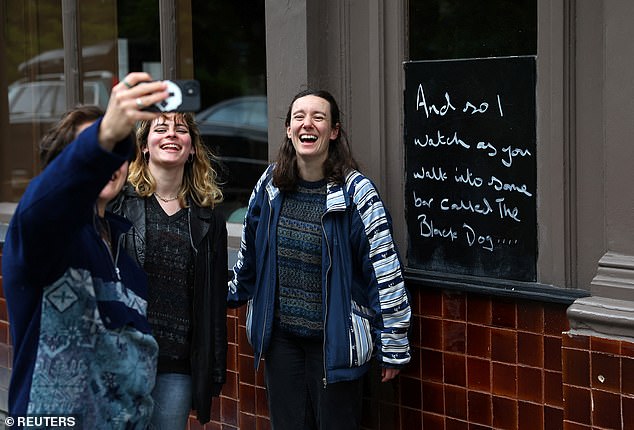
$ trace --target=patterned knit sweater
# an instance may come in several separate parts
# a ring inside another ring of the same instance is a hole
[[[321,216],[325,211],[326,180],[315,182],[300,182],[296,191],[286,194],[283,204],[277,228],[278,278],[278,300],[276,312],[276,321],[277,327],[292,335],[310,338],[320,338],[323,334],[322,291],[321,268],[322,236]]]

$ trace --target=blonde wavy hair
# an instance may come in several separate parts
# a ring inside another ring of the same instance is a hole
[[[179,201],[183,207],[188,207],[188,197],[197,205],[201,207],[213,207],[223,200],[222,192],[217,182],[217,173],[212,166],[211,161],[216,157],[204,144],[194,117],[191,113],[174,113],[174,121],[183,122],[188,126],[194,152],[192,161],[187,161],[184,167],[183,179],[178,194]],[[147,140],[153,120],[145,120],[138,123],[136,133],[136,157],[129,167],[128,180],[140,197],[150,197],[156,190],[156,182],[149,169],[149,165],[144,157],[143,149],[147,147]],[[167,118],[169,114],[163,114],[162,118]]]

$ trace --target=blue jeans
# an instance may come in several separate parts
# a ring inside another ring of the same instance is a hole
[[[156,383],[152,393],[152,397],[154,401],[154,409],[150,425],[150,429],[155,430],[177,430],[186,428],[188,418],[192,405],[192,399],[191,395],[192,383],[190,375],[174,373],[159,373],[156,378]]]

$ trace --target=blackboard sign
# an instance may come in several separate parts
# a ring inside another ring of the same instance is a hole
[[[537,242],[536,199],[536,78],[535,58],[531,56],[441,61],[421,61],[405,63],[406,82],[405,95],[405,202],[408,233],[408,267],[419,270],[531,282],[536,280]]]

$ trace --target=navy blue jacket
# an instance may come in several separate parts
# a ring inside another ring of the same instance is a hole
[[[322,287],[324,328],[325,384],[360,378],[368,369],[371,358],[376,357],[382,366],[399,368],[411,360],[407,335],[411,313],[402,275],[398,252],[392,239],[390,217],[371,181],[358,172],[354,171],[347,175],[345,184],[328,183],[327,187],[326,210],[322,217],[323,238],[322,243]],[[271,165],[256,184],[250,199],[244,223],[240,249],[229,286],[229,304],[235,306],[247,302],[247,333],[249,341],[254,348],[256,365],[269,346],[273,326],[275,295],[277,284],[277,225],[284,194],[272,184],[272,171],[275,165]]]
[[[98,132],[101,121],[97,121],[61,152],[41,174],[32,180],[19,203],[9,225],[2,255],[3,287],[7,302],[13,350],[13,366],[9,390],[9,414],[15,417],[33,415],[76,416],[78,428],[113,429],[144,429],[149,421],[153,405],[151,394],[154,383],[158,345],[150,333],[150,327],[146,318],[147,280],[144,273],[121,247],[119,241],[131,225],[123,218],[107,213],[112,232],[112,240],[118,244],[111,253],[97,229],[95,207],[97,197],[112,175],[128,157],[134,143],[131,138],[118,143],[113,152],[104,151],[98,144]]]

